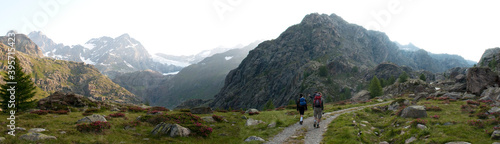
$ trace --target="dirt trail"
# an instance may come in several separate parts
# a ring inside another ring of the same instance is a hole
[[[336,118],[341,114],[348,113],[366,108],[367,107],[371,107],[390,103],[391,101],[370,105],[350,108],[323,114],[323,118],[327,119],[320,122],[320,128],[314,128],[313,125],[314,121],[314,117],[305,118],[302,126],[297,121],[297,123],[285,128],[282,132],[275,136],[269,141],[264,144],[271,144],[294,143],[317,144],[322,141],[324,132],[326,132],[328,124],[329,124]]]

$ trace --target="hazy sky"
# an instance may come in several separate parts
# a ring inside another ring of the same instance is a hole
[[[17,0],[17,1],[0,1],[0,31],[5,33],[9,30],[13,29],[26,34],[34,30],[41,31],[56,42],[68,45],[82,44],[93,38],[104,36],[116,37],[125,33],[141,42],[150,53],[162,53],[178,55],[184,55],[193,54],[205,49],[210,49],[221,46],[229,47],[239,44],[245,44],[258,40],[265,40],[274,39],[289,26],[299,23],[305,15],[315,12],[329,14],[334,13],[342,17],[349,22],[373,29],[385,32],[393,40],[404,44],[411,42],[417,46],[433,53],[441,53],[458,54],[470,60],[478,61],[486,48],[500,47],[500,13],[498,9],[500,1],[494,0],[471,1],[451,0],[351,0],[305,0],[301,1],[285,0],[151,0],[144,1],[134,0]]]

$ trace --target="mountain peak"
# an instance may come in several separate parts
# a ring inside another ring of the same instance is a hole
[[[130,35],[127,33],[125,33],[116,38],[114,39],[122,39],[120,38],[126,39],[130,39]]]
[[[14,30],[11,30],[7,32],[6,35],[7,37],[9,34],[10,33],[18,34],[18,32]]]

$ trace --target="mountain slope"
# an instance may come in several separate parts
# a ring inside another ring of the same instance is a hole
[[[371,69],[383,62],[390,62],[401,66],[405,65],[417,70],[433,70],[438,66],[430,61],[424,61],[409,59],[405,53],[383,33],[375,31],[369,31],[360,26],[348,23],[335,14],[330,15],[310,14],[305,16],[301,23],[291,26],[276,39],[263,42],[244,59],[237,69],[231,71],[226,78],[224,86],[210,105],[214,107],[227,108],[258,108],[271,99],[276,107],[285,105],[300,93],[311,93],[315,91],[319,91],[326,94],[325,98],[337,97],[347,89],[358,91],[366,81],[361,78]],[[417,55],[425,55],[426,53],[420,51]]]
[[[40,88],[37,98],[41,98],[46,96],[50,93],[57,91],[72,92],[86,96],[102,100],[109,100],[121,103],[141,103],[140,99],[125,89],[114,83],[110,79],[103,75],[93,66],[79,62],[73,62],[60,60],[56,60],[49,58],[41,58],[40,55],[35,53],[27,54],[23,52],[18,52],[16,55],[22,63],[21,64],[26,72],[32,75],[32,78],[38,88]],[[2,40],[6,37],[0,37],[2,44],[0,44],[0,59],[2,67],[2,70],[6,70],[7,50],[8,46],[4,45],[5,41]],[[27,51],[32,51],[38,48],[25,34],[16,34],[16,38],[19,40],[18,44],[33,43],[32,45],[24,47]]]
[[[94,38],[88,41],[83,45],[65,46],[62,44],[57,44],[40,32],[33,32],[28,35],[34,40],[36,44],[41,46],[44,54],[46,56],[58,59],[79,62],[83,62],[94,65],[102,73],[112,77],[118,73],[122,73],[131,72],[150,69],[164,73],[178,71],[183,68],[181,67],[163,63],[155,62],[152,57],[142,45],[140,42],[132,38],[128,34],[124,34],[116,38],[106,37]]]
[[[466,60],[462,57],[457,55],[443,54],[434,54],[426,51],[417,47],[410,43],[410,44],[406,45],[402,45],[396,42],[395,42],[402,51],[401,52],[403,55],[413,60],[415,63],[414,67],[418,69],[423,69],[434,72],[443,72],[449,69],[456,67],[471,67],[477,62]]]

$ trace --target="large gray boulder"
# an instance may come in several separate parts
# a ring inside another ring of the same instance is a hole
[[[406,108],[402,111],[401,116],[401,117],[408,118],[420,118],[427,117],[427,114],[424,106],[410,106]]]
[[[183,127],[177,124],[169,124],[162,122],[156,126],[152,131],[151,134],[154,135],[167,135],[171,137],[187,137],[192,132],[187,128]]]
[[[480,97],[482,97],[479,99],[484,100],[491,100],[495,101],[496,100],[500,100],[500,88],[498,87],[491,87],[483,91]]]
[[[491,71],[490,68],[482,67],[474,67],[468,69],[467,78],[467,92],[477,95],[481,94],[483,90],[487,89],[487,87],[496,86],[500,85],[500,80],[498,76],[495,72]]]
[[[23,139],[31,141],[37,141],[41,140],[54,139],[58,139],[54,136],[51,136],[39,133],[31,132],[33,133],[28,133],[24,135],[21,136],[20,139]]]
[[[488,113],[496,113],[500,112],[500,108],[498,107],[492,107],[489,111],[488,109]]]
[[[354,95],[351,99],[353,102],[357,102],[368,101],[370,98],[370,92],[365,90],[363,90]]]
[[[90,123],[98,121],[105,122],[107,122],[106,118],[104,116],[96,114],[94,114],[90,116],[87,116],[77,121],[77,124],[86,123]]]
[[[209,107],[198,107],[191,109],[191,113],[194,114],[209,114],[213,113],[212,109]]]
[[[496,130],[492,133],[491,138],[491,139],[498,140],[500,139],[500,130]]]
[[[257,109],[249,109],[244,113],[246,113],[253,112],[251,113],[259,112]]]

